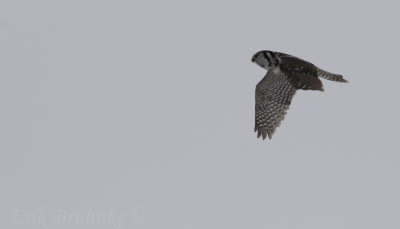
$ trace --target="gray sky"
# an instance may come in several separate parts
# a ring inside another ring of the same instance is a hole
[[[272,228],[277,229],[400,228],[399,108],[400,81],[398,72],[400,45],[398,1],[221,1],[207,0],[194,2],[182,1],[4,1],[0,1],[0,204],[0,228],[134,228],[153,229]],[[266,72],[249,61],[255,52],[264,49],[289,53],[310,61],[328,71],[343,74],[351,83],[343,84],[323,80],[325,92],[298,91],[287,116],[271,141],[260,141],[254,132],[254,87]],[[103,215],[110,219],[95,220]]]

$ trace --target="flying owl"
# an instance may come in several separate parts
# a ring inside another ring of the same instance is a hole
[[[338,82],[349,82],[340,75],[327,72],[306,61],[292,55],[276,52],[264,50],[260,51],[253,55],[252,61],[264,69],[268,70],[266,76],[256,85],[255,100],[255,126],[254,131],[257,132],[258,139],[261,135],[264,141],[268,135],[270,140],[276,129],[280,124],[289,108],[292,99],[297,89],[308,90],[316,90],[323,91],[323,85],[319,77]]]

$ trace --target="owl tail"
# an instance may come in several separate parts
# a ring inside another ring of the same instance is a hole
[[[349,82],[345,79],[344,79],[342,75],[335,74],[331,73],[328,72],[318,68],[317,70],[318,74],[318,77],[320,77],[328,80],[340,82],[347,82],[345,83]]]

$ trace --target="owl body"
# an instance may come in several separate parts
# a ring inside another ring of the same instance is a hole
[[[268,70],[266,76],[256,85],[255,124],[254,132],[258,132],[258,137],[262,136],[264,140],[267,136],[271,139],[273,134],[283,119],[290,105],[292,99],[295,93],[298,89],[307,90],[316,90],[323,91],[323,85],[319,77],[334,81],[343,82],[347,82],[341,75],[330,73],[319,68],[311,63],[297,57],[283,53],[264,50],[256,53],[251,60],[264,69]]]

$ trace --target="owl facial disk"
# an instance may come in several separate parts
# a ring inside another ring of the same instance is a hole
[[[252,58],[252,62],[254,62],[259,66],[267,70],[268,70],[270,66],[270,62],[269,62],[267,57],[265,56],[264,52],[259,52],[255,54],[254,54]]]

